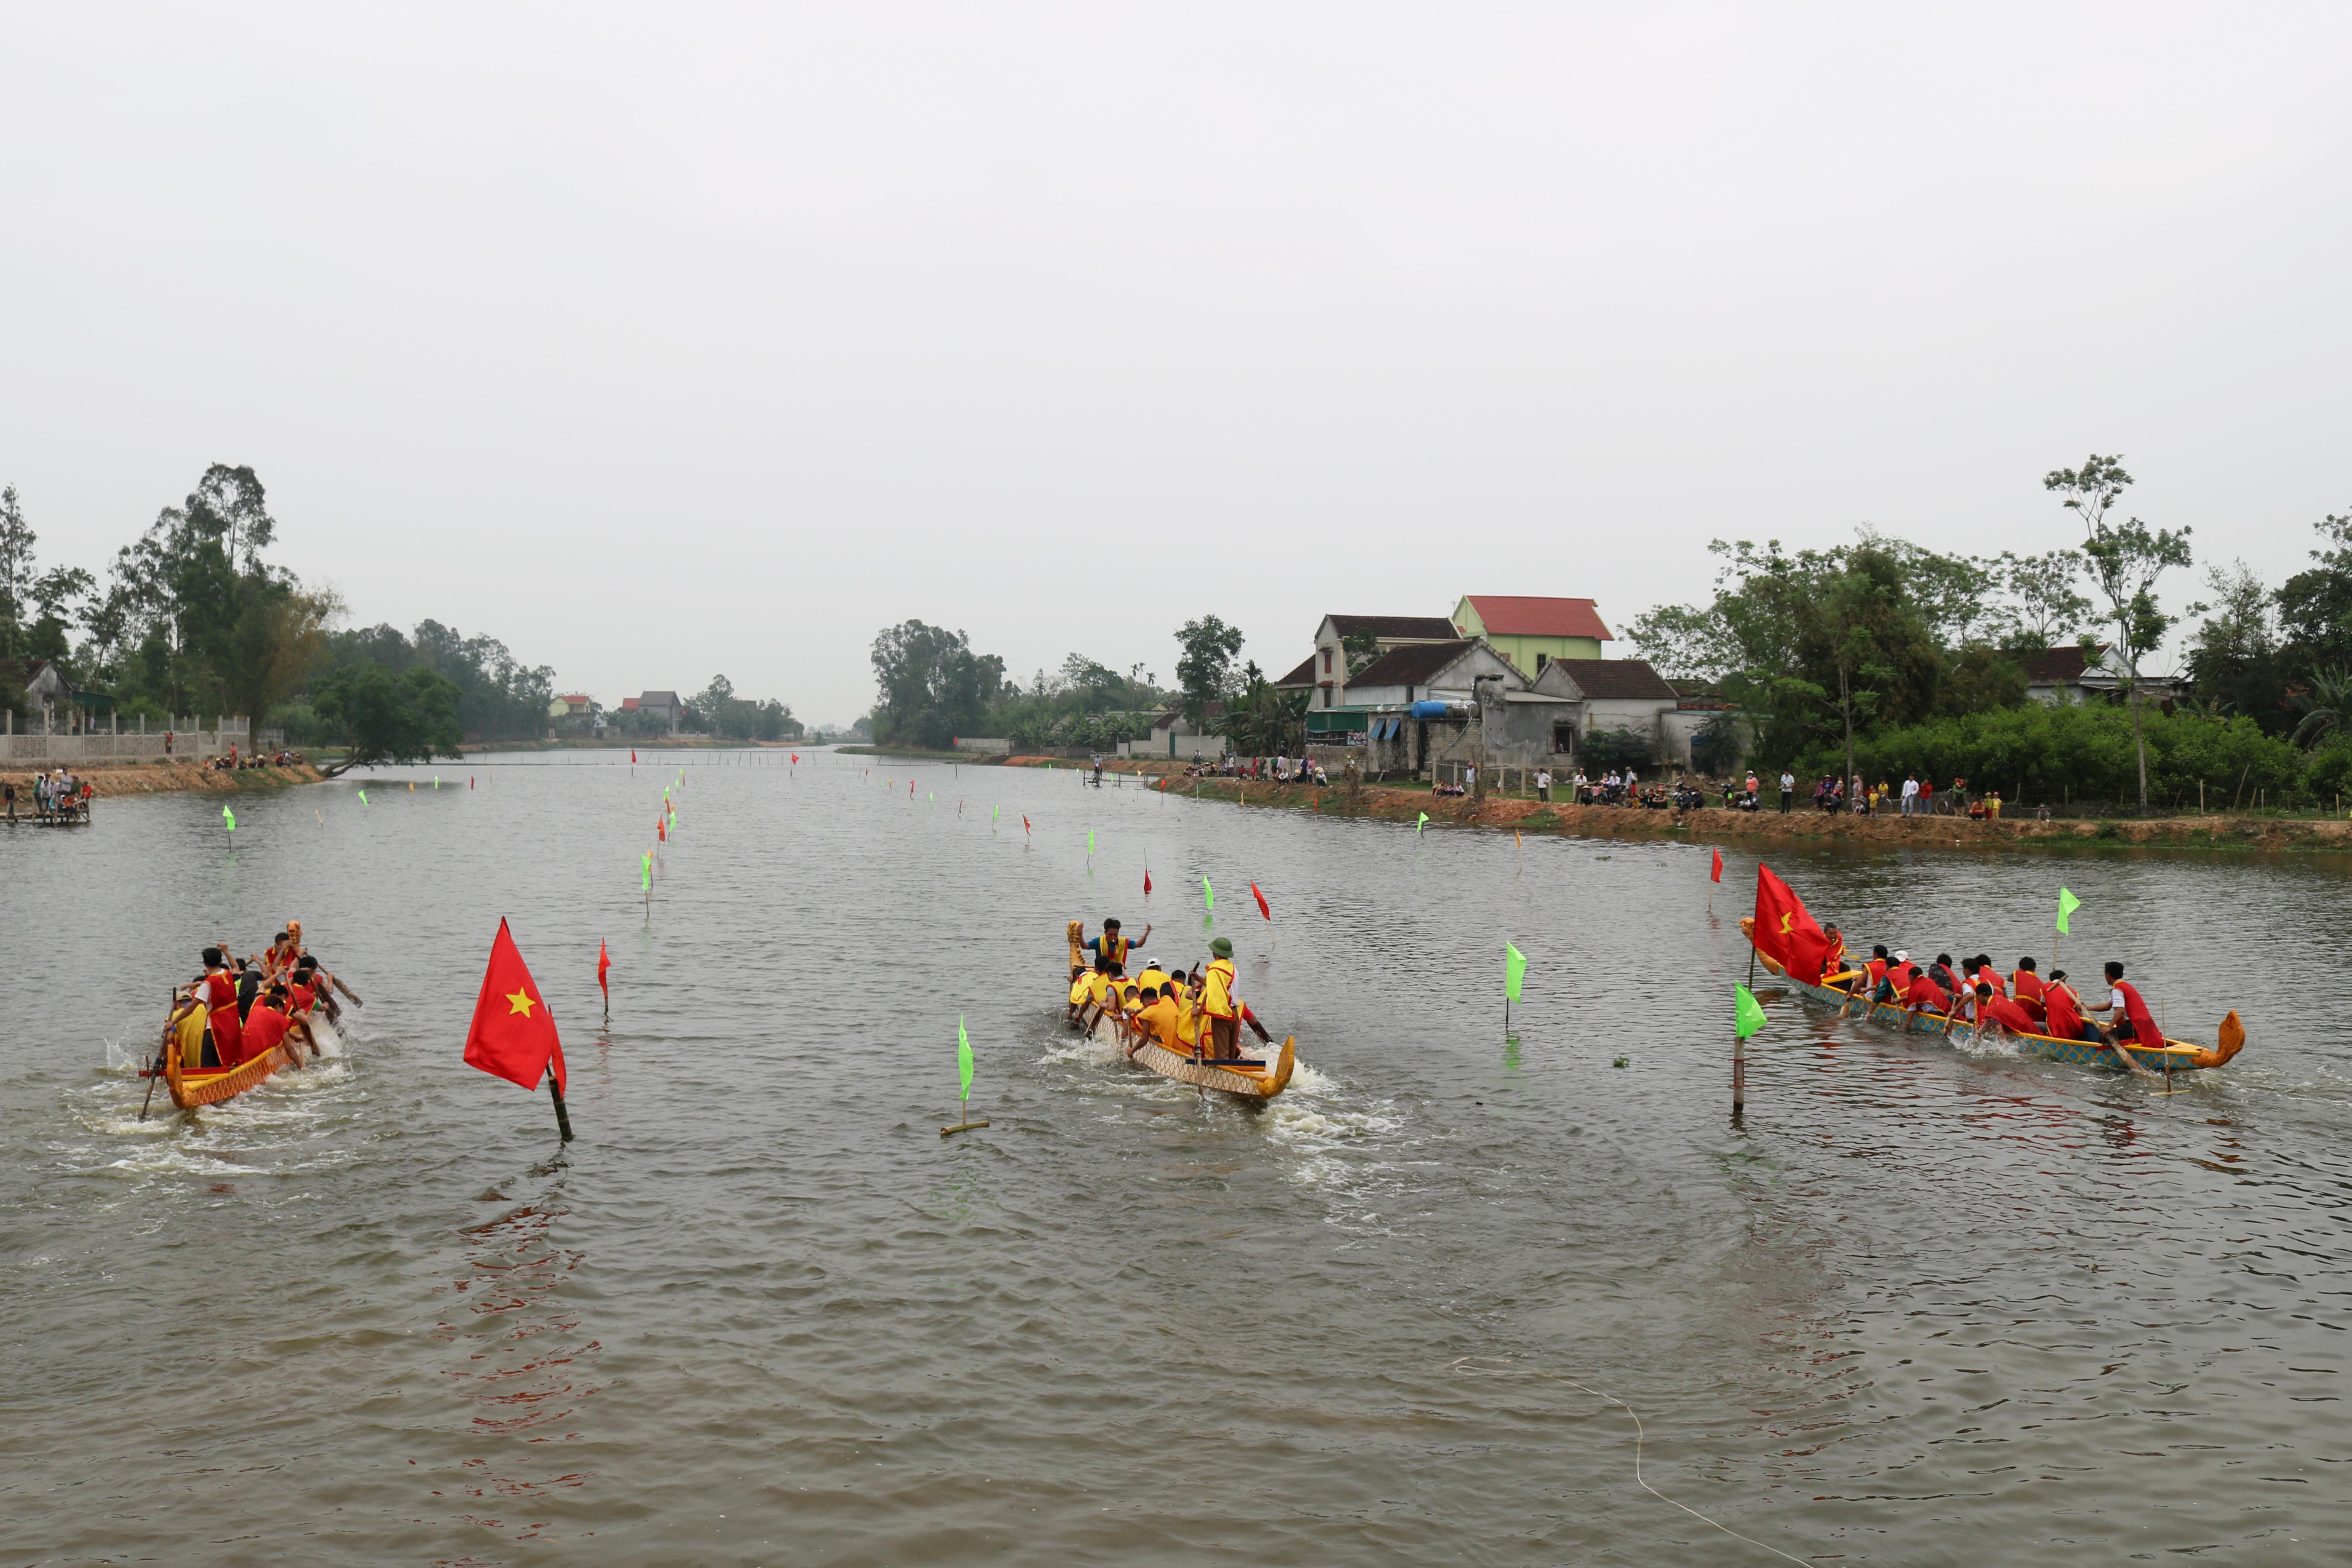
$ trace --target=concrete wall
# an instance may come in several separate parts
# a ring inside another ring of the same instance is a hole
[[[64,765],[70,767],[164,759],[164,734],[157,731],[147,734],[39,735],[13,734],[0,739],[0,762],[15,764]],[[244,748],[247,738],[238,731],[178,731],[173,738],[172,760],[204,760],[224,754],[230,743]]]
[[[997,738],[956,737],[953,741],[953,749],[963,752],[989,754],[1010,754],[1011,743],[1008,739]],[[1121,745],[1122,754],[1125,754],[1125,746]]]

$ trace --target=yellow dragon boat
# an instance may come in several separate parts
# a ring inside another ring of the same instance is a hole
[[[2123,1069],[2118,1052],[2128,1051],[2131,1059],[2157,1073],[2173,1073],[2217,1068],[2230,1061],[2245,1045],[2245,1031],[2237,1013],[2231,1009],[2219,1026],[2216,1043],[2209,1046],[2167,1037],[2161,1047],[2126,1042],[2121,1045],[2063,1039],[2045,1035],[2008,1033],[2022,1055],[2078,1065]],[[1767,970],[1784,980],[1806,1003],[1859,1016],[1897,1031],[1948,1037],[1955,1030],[1974,1034],[1976,1026],[1941,1014],[1912,1011],[1889,1003],[1872,1003],[1862,995],[1833,985],[1792,980],[1780,963],[1758,948],[1757,960]],[[1753,944],[1753,917],[1741,917],[1738,925]]]
[[[1276,1060],[1270,1063],[1254,1058],[1214,1061],[1165,1048],[1155,1040],[1134,1034],[1114,1012],[1104,1016],[1131,1061],[1172,1080],[1253,1100],[1268,1100],[1283,1092],[1292,1079],[1296,1064],[1295,1036],[1284,1039]],[[1086,967],[1082,921],[1070,921],[1066,929],[1071,970]]]

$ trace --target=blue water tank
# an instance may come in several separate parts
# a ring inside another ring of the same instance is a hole
[[[1450,704],[1444,701],[1425,700],[1414,702],[1411,710],[1412,718],[1417,721],[1443,719],[1464,706],[1457,704]]]

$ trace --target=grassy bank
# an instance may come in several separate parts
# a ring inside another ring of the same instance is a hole
[[[1495,795],[1484,801],[1432,796],[1426,789],[1367,784],[1359,791],[1216,778],[1177,779],[1164,787],[1190,797],[1415,824],[1425,811],[1431,826],[1484,827],[1591,837],[1798,844],[1847,842],[1925,848],[2043,847],[2100,845],[2345,852],[2352,849],[2352,821],[2278,814],[2215,815],[2131,820],[1972,821],[1968,818],[1831,816],[1807,811],[1748,813],[1710,807],[1686,812],[1580,805]]]

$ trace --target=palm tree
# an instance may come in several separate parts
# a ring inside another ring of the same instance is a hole
[[[2292,701],[2305,715],[2292,734],[2293,741],[2315,747],[2331,733],[2346,729],[2352,719],[2352,675],[2341,666],[2313,670],[2305,689],[2293,693]]]

